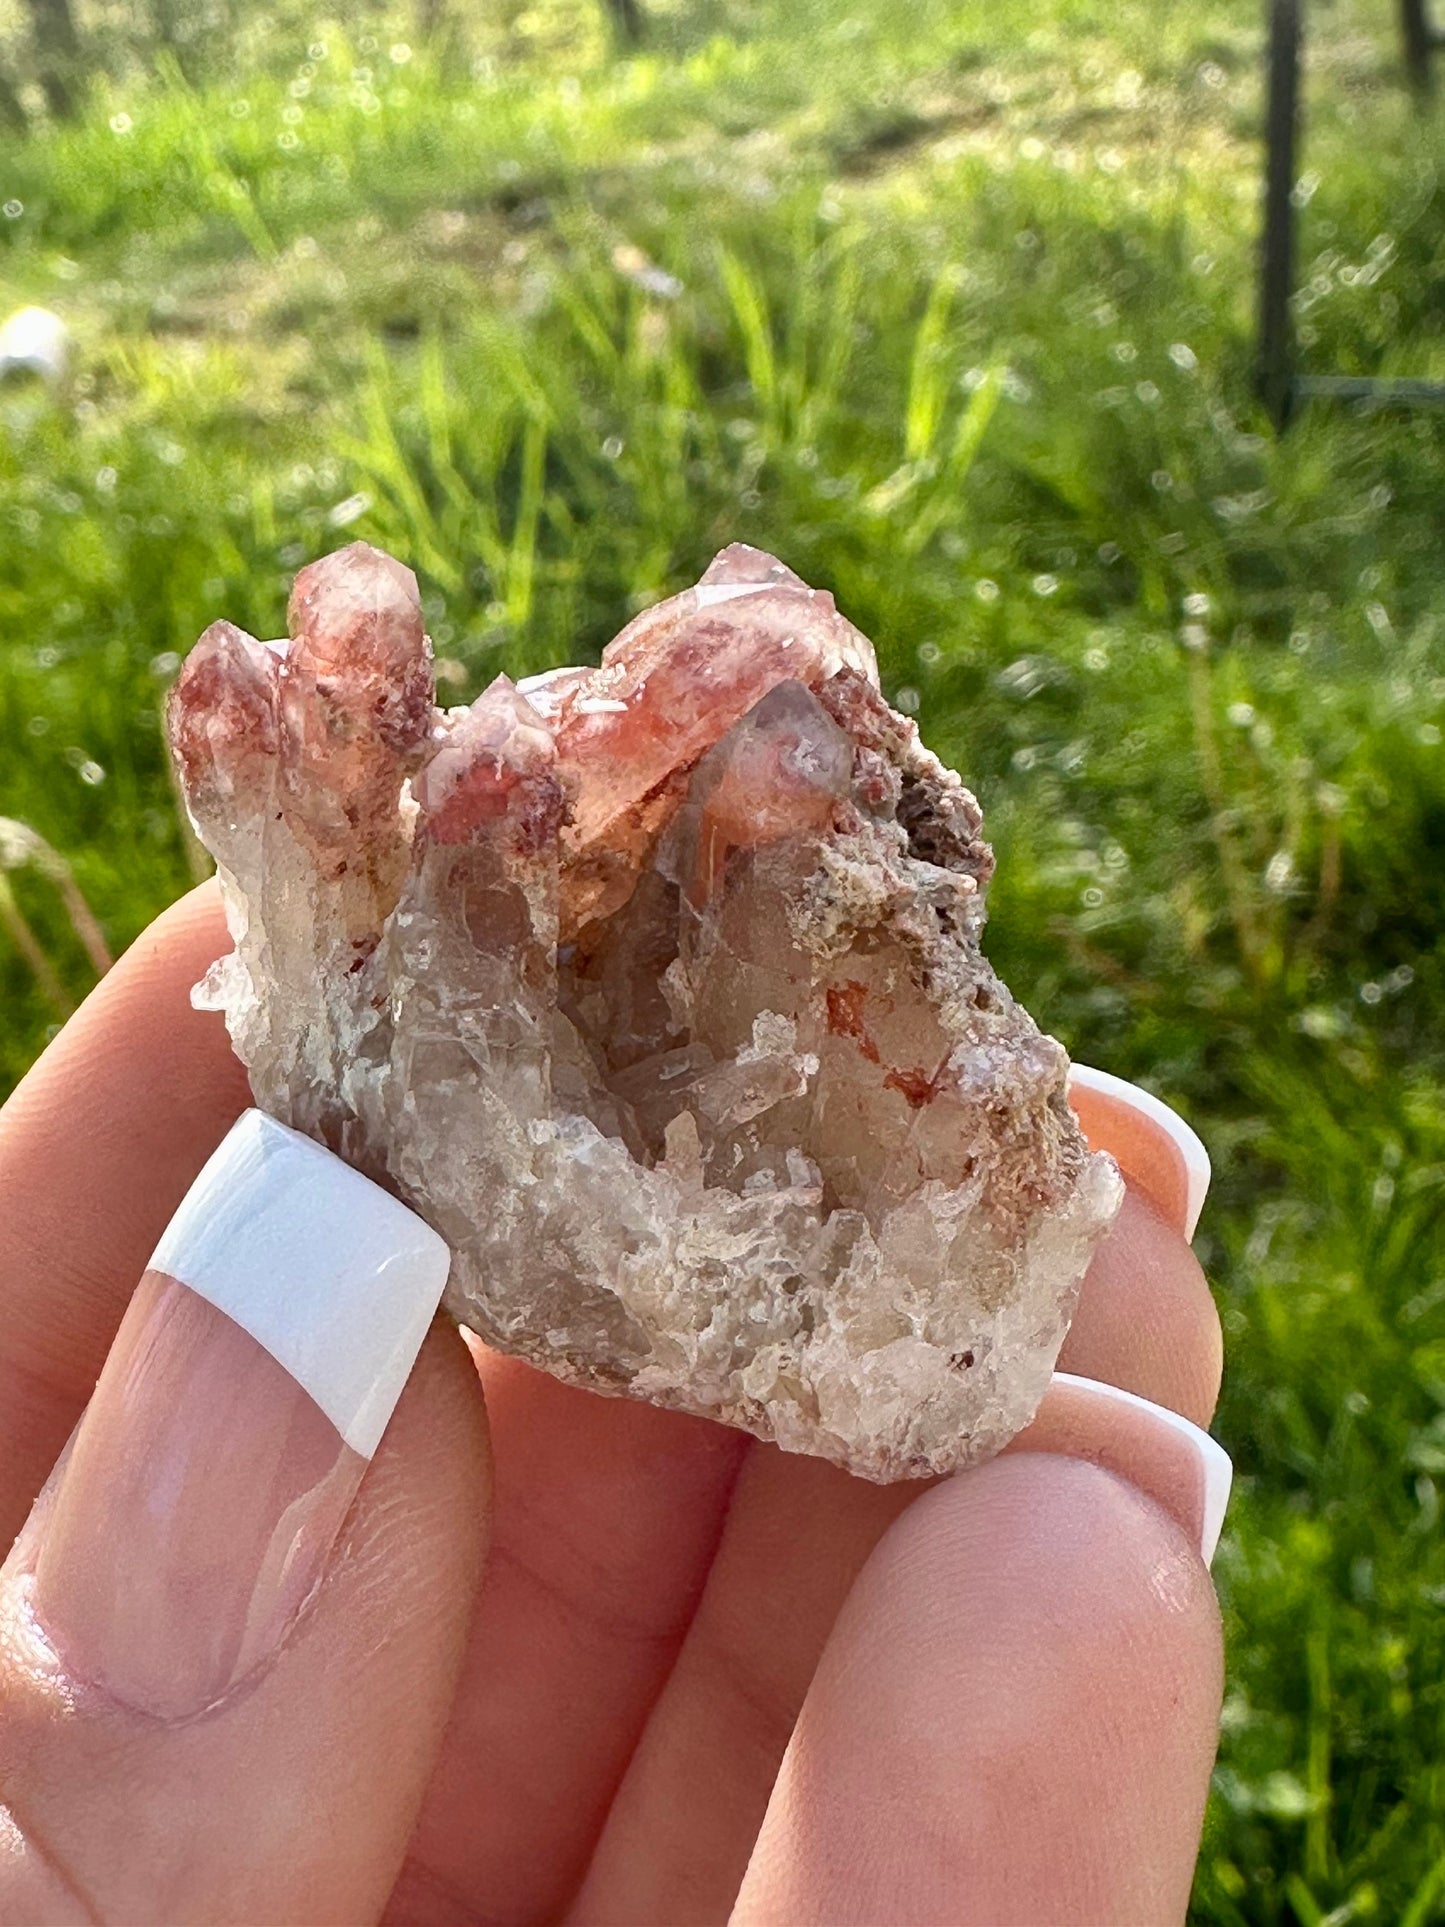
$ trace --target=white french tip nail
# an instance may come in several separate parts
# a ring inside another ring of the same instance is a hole
[[[1155,1095],[1127,1080],[1085,1064],[1071,1063],[1067,1082],[1096,1092],[1136,1111],[1166,1133],[1181,1155],[1186,1175],[1187,1193],[1185,1238],[1193,1239],[1211,1181],[1212,1170],[1209,1155],[1199,1136],[1174,1110]]]
[[[450,1265],[449,1247],[420,1217],[336,1156],[303,1135],[253,1108],[241,1117],[200,1172],[160,1241],[149,1266],[187,1286],[251,1334],[311,1396],[353,1450],[371,1458],[403,1389],[444,1289]]]
[[[1180,1414],[1143,1397],[1102,1381],[1064,1372],[1053,1373],[1053,1384],[1078,1388],[1094,1396],[1104,1397],[1135,1409],[1170,1427],[1190,1444],[1200,1463],[1203,1476],[1200,1539],[1200,1554],[1207,1568],[1212,1565],[1226,1513],[1233,1479],[1232,1459],[1209,1433]]]

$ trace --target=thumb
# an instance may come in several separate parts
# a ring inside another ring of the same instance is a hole
[[[449,1710],[482,1556],[489,1486],[485,1422],[475,1374],[460,1339],[429,1327],[446,1275],[446,1247],[414,1214],[311,1141],[249,1111],[199,1175],[141,1281],[81,1422],[0,1575],[0,1921],[358,1922],[378,1917],[399,1868]]]

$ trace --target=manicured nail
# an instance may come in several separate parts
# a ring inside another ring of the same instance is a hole
[[[1066,1373],[1055,1373],[1034,1422],[1005,1450],[1047,1452],[1085,1459],[1127,1480],[1173,1517],[1198,1545],[1205,1564],[1212,1564],[1232,1486],[1232,1463],[1227,1453],[1208,1433],[1183,1416],[1142,1397],[1103,1382]]]
[[[1123,1172],[1189,1240],[1193,1237],[1211,1180],[1210,1158],[1200,1138],[1176,1112],[1153,1094],[1132,1083],[1101,1070],[1077,1063],[1071,1066],[1068,1080],[1070,1101],[1092,1145],[1111,1152]]]
[[[32,1605],[39,1624],[72,1671],[130,1706],[169,1720],[214,1704],[265,1664],[321,1578],[339,1530],[406,1380],[445,1285],[450,1257],[445,1243],[410,1210],[320,1146],[255,1110],[239,1120],[199,1175],[160,1242],[125,1318],[34,1535]]]

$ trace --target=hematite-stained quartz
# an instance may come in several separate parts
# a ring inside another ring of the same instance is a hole
[[[992,860],[976,800],[883,701],[869,641],[778,561],[739,545],[722,552],[697,586],[637,617],[591,668],[492,684],[467,710],[437,711],[414,576],[390,557],[358,543],[301,571],[291,602],[291,641],[263,643],[216,622],[193,649],[171,698],[171,739],[192,819],[219,863],[235,946],[195,995],[224,1013],[259,1104],[399,1191],[454,1247],[449,1309],[490,1343],[578,1384],[708,1415],[881,1480],[946,1471],[991,1455],[1027,1422],[1046,1387],[1089,1255],[1122,1196],[1113,1162],[1087,1151],[1064,1097],[1066,1058],[997,980],[978,947]]]

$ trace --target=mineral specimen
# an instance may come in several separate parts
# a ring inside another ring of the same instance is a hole
[[[576,1383],[714,1417],[881,1481],[945,1471],[992,1454],[1029,1420],[1048,1381],[1089,1255],[1122,1195],[1114,1164],[1087,1151],[1065,1100],[1066,1058],[999,982],[979,950],[991,856],[975,799],[881,698],[872,647],[823,594],[759,551],[727,548],[694,588],[639,615],[605,651],[601,665],[490,685],[469,709],[437,711],[414,576],[390,557],[358,543],[301,571],[290,605],[291,641],[262,643],[219,621],[191,652],[171,700],[171,737],[191,817],[219,864],[235,946],[196,994],[223,1011],[261,1107],[321,1140],[408,1200],[453,1246],[449,1309],[490,1343]]]

